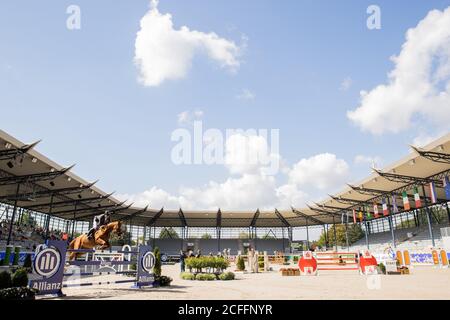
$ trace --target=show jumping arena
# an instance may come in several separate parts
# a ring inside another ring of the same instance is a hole
[[[220,281],[211,282],[181,280],[179,276],[179,264],[175,265],[165,265],[162,269],[163,273],[174,279],[170,287],[156,288],[145,288],[138,290],[132,290],[129,285],[94,286],[77,288],[64,288],[64,292],[67,296],[59,299],[116,299],[121,300],[144,299],[153,300],[160,299],[191,300],[245,300],[260,299],[264,300],[305,299],[323,300],[344,299],[376,299],[381,300],[404,299],[450,299],[450,283],[449,270],[445,269],[429,267],[414,267],[410,275],[400,276],[381,275],[371,276],[360,276],[357,271],[320,271],[318,276],[282,277],[279,272],[236,274],[236,281]],[[104,276],[96,278],[109,279],[113,282],[118,276]],[[234,271],[234,266],[229,269]],[[101,281],[94,278],[93,281]]]

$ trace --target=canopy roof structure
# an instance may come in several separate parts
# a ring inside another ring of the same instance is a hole
[[[72,172],[73,166],[64,167],[52,161],[34,149],[39,142],[25,144],[0,130],[0,202],[65,219],[81,221],[91,221],[93,216],[110,209],[114,219],[131,221],[133,225],[160,227],[295,227],[329,224],[340,222],[343,214],[366,205],[373,210],[373,203],[381,204],[383,198],[396,194],[399,211],[403,210],[401,194],[404,190],[413,199],[412,187],[434,182],[436,187],[438,202],[446,202],[442,180],[444,176],[450,175],[450,133],[443,137],[429,144],[422,149],[412,147],[412,152],[397,162],[381,170],[374,169],[373,173],[361,182],[349,185],[341,192],[335,195],[330,195],[328,199],[303,208],[292,208],[285,210],[228,211],[224,210],[195,211],[155,209],[150,208],[151,204],[144,208],[138,208],[114,198],[112,194],[104,192],[95,186],[95,182],[87,182]]]

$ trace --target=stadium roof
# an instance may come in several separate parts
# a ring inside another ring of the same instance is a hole
[[[412,148],[412,152],[397,162],[381,170],[376,170],[367,178],[360,182],[347,186],[342,192],[331,196],[326,200],[301,208],[292,208],[288,210],[266,210],[242,211],[214,210],[204,211],[151,209],[151,204],[144,208],[138,208],[115,199],[112,195],[101,190],[95,186],[95,182],[88,182],[74,174],[71,170],[73,166],[63,167],[33,149],[39,143],[25,144],[0,130],[0,202],[12,205],[16,202],[18,207],[32,210],[56,217],[81,221],[89,221],[94,216],[106,210],[112,211],[114,219],[129,220],[135,225],[163,227],[294,227],[328,224],[341,221],[342,214],[367,204],[373,210],[371,203],[381,203],[382,198],[393,193],[397,194],[397,207],[402,211],[401,192],[406,191],[409,197],[413,197],[412,190],[415,185],[419,185],[433,181],[436,185],[438,202],[446,202],[442,182],[443,177],[450,174],[450,133],[443,137],[429,144],[422,149]]]

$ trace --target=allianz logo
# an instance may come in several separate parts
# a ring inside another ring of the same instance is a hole
[[[145,271],[149,273],[151,273],[153,266],[154,268],[155,262],[155,257],[153,253],[152,252],[148,252],[143,256],[142,261],[142,266]]]
[[[37,254],[34,263],[34,269],[37,274],[47,278],[53,276],[59,269],[61,261],[61,255],[57,249],[53,248],[45,248]]]

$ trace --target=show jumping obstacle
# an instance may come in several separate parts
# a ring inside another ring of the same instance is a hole
[[[320,270],[359,270],[358,259],[358,253],[354,252],[315,252],[315,257],[317,261],[317,268],[320,272]]]
[[[369,251],[365,251],[358,259],[358,253],[340,252],[316,252],[306,251],[299,260],[298,265],[300,270],[303,275],[317,275],[318,270],[358,270],[363,274],[372,274],[376,273],[377,262],[375,258],[371,255]]]
[[[40,251],[36,252],[33,264],[33,275],[34,279],[30,281],[30,287],[34,288],[39,290],[38,295],[50,295],[65,296],[62,292],[62,287],[77,287],[99,285],[105,285],[129,283],[134,283],[133,288],[141,288],[147,286],[153,286],[154,282],[153,268],[155,263],[155,258],[149,246],[139,246],[138,251],[132,252],[126,250],[115,252],[119,254],[136,255],[136,270],[117,271],[111,267],[117,266],[129,266],[134,263],[131,260],[127,261],[104,261],[72,260],[66,259],[67,254],[71,254],[75,253],[77,256],[91,253],[95,255],[95,250],[91,249],[67,249],[67,243],[64,241],[49,241],[48,246],[40,246]],[[79,282],[77,281],[87,276],[108,275],[113,274],[133,274],[135,278],[131,279],[112,281],[103,281]],[[111,271],[101,271],[81,272],[79,268],[85,266],[109,267]],[[76,283],[71,283],[64,282],[64,277],[76,277]],[[65,273],[65,266],[71,268],[76,268],[75,272]]]

